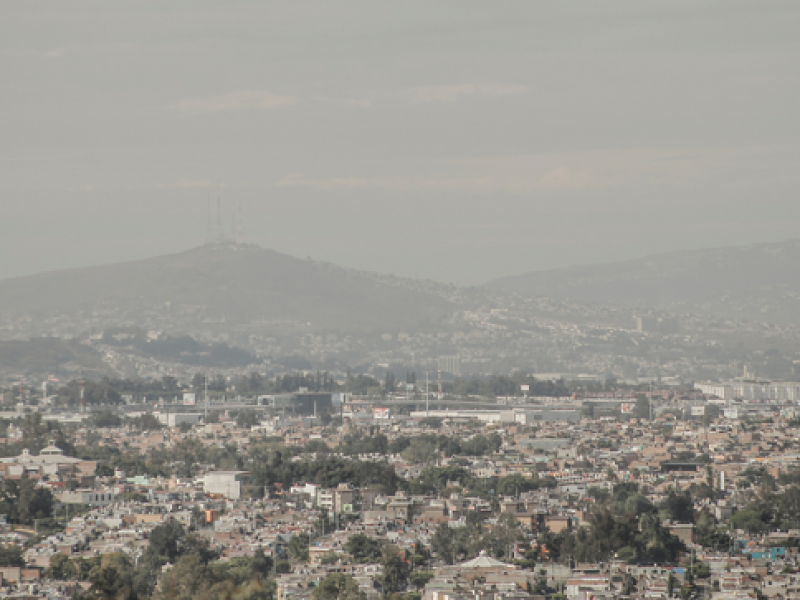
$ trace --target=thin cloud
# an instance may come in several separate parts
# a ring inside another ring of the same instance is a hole
[[[66,52],[67,48],[65,47],[60,47],[49,51],[45,53],[45,57],[52,59],[58,58]]]
[[[172,183],[156,183],[155,185],[156,189],[183,189],[204,188],[208,188],[220,186],[217,182],[213,182],[206,180],[180,180]]]
[[[303,187],[324,190],[330,190],[347,188],[352,189],[366,187],[371,187],[373,184],[370,180],[356,177],[338,177],[323,179],[312,179],[298,173],[292,173],[280,180],[277,185],[280,187]]]
[[[298,101],[294,96],[280,95],[265,91],[249,90],[240,90],[221,95],[205,98],[196,98],[183,100],[171,107],[176,110],[188,116],[193,116],[207,113],[227,111],[250,110],[262,110],[275,109],[294,105]]]
[[[465,97],[483,96],[495,98],[515,94],[524,93],[528,88],[523,85],[493,84],[460,84],[456,85],[426,86],[405,88],[401,95],[412,103],[417,104],[435,102],[446,103],[456,101]]]
[[[365,177],[355,174],[320,177],[298,174],[286,175],[277,185],[283,187],[299,187],[327,191],[346,189],[368,189],[407,192],[435,192],[486,195],[500,192],[513,194],[599,192],[609,189],[693,186],[708,180],[730,179],[746,163],[762,163],[767,158],[753,149],[721,149],[710,148],[688,152],[674,149],[634,150],[615,152],[557,153],[439,161],[425,166],[434,170],[426,175],[401,174],[388,167],[382,174]]]

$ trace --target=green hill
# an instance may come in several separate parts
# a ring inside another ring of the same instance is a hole
[[[38,338],[24,341],[20,340],[10,340],[0,341],[0,370],[7,371],[30,372],[38,372],[55,371],[67,364],[71,363],[80,368],[97,372],[105,372],[106,369],[98,353],[92,349],[76,341],[63,340],[56,338]]]
[[[452,312],[452,304],[435,294],[387,283],[378,276],[308,260],[303,260],[251,245],[211,244],[177,254],[112,265],[67,270],[0,281],[0,312],[45,316],[57,313],[87,317],[93,313],[114,312],[136,322],[137,316],[151,311],[194,312],[198,321],[223,320],[227,323],[285,320],[308,325],[308,330],[363,333],[384,331],[413,330],[438,324]]]
[[[665,253],[635,260],[607,264],[578,266],[500,278],[490,282],[486,285],[494,290],[624,307],[641,308],[656,308],[677,312],[693,313],[800,325],[800,239],[785,242]]]

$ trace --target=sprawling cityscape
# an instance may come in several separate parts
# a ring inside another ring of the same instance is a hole
[[[420,1],[298,0],[292,2],[7,0],[0,9],[0,598],[23,600],[800,600],[800,77],[800,4],[795,0]]]
[[[683,317],[619,314],[599,308],[566,326],[564,314],[527,320],[531,302],[465,311],[445,334],[384,334],[370,346],[356,336],[328,334],[266,338],[194,332],[197,340],[168,329],[145,329],[124,324],[101,330],[109,316],[94,313],[81,322],[6,320],[5,332],[43,344],[79,344],[95,362],[72,360],[45,368],[32,358],[24,370],[5,368],[2,401],[2,591],[7,597],[353,599],[455,600],[465,598],[681,598],[790,597],[799,594],[800,498],[800,381],[759,377],[777,351],[696,359],[708,337],[709,319]],[[791,335],[791,329],[730,322],[723,335]],[[490,374],[507,356],[526,357],[536,352],[527,372],[511,368]],[[216,360],[215,367],[197,367],[198,356]],[[620,351],[633,346],[650,349],[625,355]],[[534,364],[565,370],[534,371]],[[539,299],[537,309],[557,312]],[[342,367],[356,356],[358,369]],[[51,337],[34,337],[49,326]]]

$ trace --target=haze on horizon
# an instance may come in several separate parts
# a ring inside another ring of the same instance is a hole
[[[463,1],[382,3],[352,1],[283,3],[157,2],[146,0],[130,4],[9,2],[2,7],[0,55],[0,131],[0,278],[58,269],[155,256],[197,246],[206,239],[208,198],[222,198],[224,228],[231,231],[231,205],[242,203],[244,240],[282,252],[367,270],[467,284],[538,269],[635,258],[663,251],[777,241],[798,236],[800,186],[800,80],[800,4],[788,1],[761,3],[730,1],[492,3]]]

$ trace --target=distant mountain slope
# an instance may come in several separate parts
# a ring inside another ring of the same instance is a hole
[[[452,312],[452,303],[435,294],[388,284],[373,275],[308,260],[303,260],[251,245],[225,244],[207,245],[177,254],[112,265],[67,270],[0,281],[0,312],[41,315],[89,313],[100,311],[124,312],[134,320],[137,314],[149,311],[195,312],[197,319],[241,323],[256,320],[285,320],[312,324],[310,328],[357,332],[413,329],[441,321]]]
[[[495,290],[555,298],[569,298],[576,301],[636,307],[652,307],[681,312],[693,312],[800,325],[800,239],[787,242],[665,253],[641,259],[609,264],[578,266],[500,278],[489,282],[486,286]]]
[[[89,373],[96,376],[109,373],[96,351],[76,341],[70,341],[53,338],[39,338],[30,340],[12,340],[0,341],[0,373],[9,371],[24,372],[32,371],[37,372],[57,370],[67,364],[73,364],[75,372],[79,371]]]

